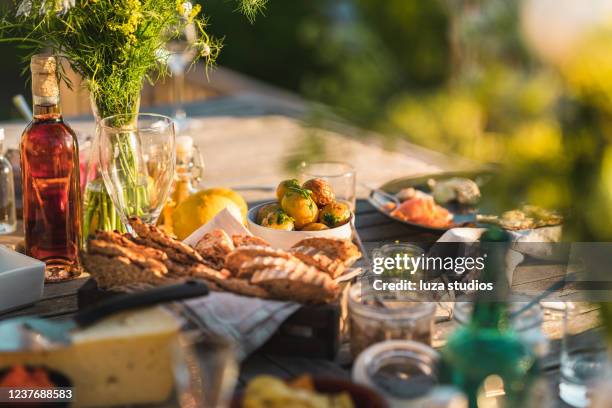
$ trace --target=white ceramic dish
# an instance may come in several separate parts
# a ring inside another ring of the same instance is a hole
[[[314,237],[321,237],[347,239],[352,239],[352,231],[350,221],[338,227],[319,231],[287,231],[277,230],[256,224],[256,216],[259,209],[263,206],[275,202],[271,201],[256,206],[250,209],[247,216],[248,227],[252,234],[264,239],[274,247],[283,249],[287,249],[291,247],[295,244],[304,239]]]
[[[37,260],[8,249],[4,246],[0,245],[0,312],[4,312],[36,302],[42,297],[43,292],[45,264]]]

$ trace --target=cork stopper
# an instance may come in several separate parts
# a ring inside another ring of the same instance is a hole
[[[33,95],[38,97],[49,98],[57,97],[59,94],[59,86],[57,78],[57,62],[54,56],[47,54],[38,54],[31,57],[32,91]]]

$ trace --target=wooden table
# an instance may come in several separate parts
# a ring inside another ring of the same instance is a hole
[[[334,376],[350,378],[351,361],[348,351],[348,345],[344,343],[335,361],[281,356],[256,352],[242,363],[238,387],[243,387],[253,377],[260,374],[270,374],[284,378],[288,378],[305,373],[316,375]],[[365,200],[358,200],[356,212],[356,223],[358,231],[367,248],[373,248],[387,242],[397,241],[426,244],[435,241],[436,235],[414,229],[392,221],[379,213]],[[32,306],[0,315],[0,320],[18,316],[33,315],[55,319],[68,318],[77,311],[76,292],[88,277],[84,276],[70,282],[46,285],[43,299]],[[517,268],[512,285],[515,289],[527,283],[540,285],[544,288],[557,279],[564,272],[554,268],[540,265],[537,269],[529,266]],[[555,387],[558,377],[559,359],[558,340],[559,334],[558,326],[545,329],[553,340],[550,354],[544,360],[545,375],[550,379],[551,386]],[[436,345],[440,347],[453,326],[453,322],[448,321],[436,324]],[[596,313],[593,309],[585,309],[581,318],[586,326],[592,327],[597,324]],[[563,405],[559,400],[559,407]]]
[[[272,186],[282,178],[291,175],[286,166],[310,137],[318,137],[325,142],[323,154],[319,154],[318,159],[338,159],[350,162],[355,166],[359,182],[368,185],[378,185],[393,178],[469,168],[471,164],[456,158],[452,158],[403,142],[398,142],[392,151],[370,138],[358,138],[365,133],[346,126],[326,126],[320,129],[305,127],[301,118],[308,115],[304,105],[292,105],[255,95],[242,95],[186,106],[189,117],[196,117],[189,132],[203,151],[206,167],[204,184],[210,186],[240,186],[257,185]],[[243,387],[249,379],[258,374],[265,373],[285,378],[307,373],[346,377],[350,375],[350,359],[345,345],[335,361],[276,356],[259,352],[252,355],[242,364],[238,387]],[[438,237],[392,221],[378,213],[362,198],[357,205],[357,226],[360,236],[368,248],[397,240],[404,242],[432,242]],[[71,282],[46,285],[43,299],[31,306],[0,315],[0,320],[17,316],[34,315],[55,319],[67,318],[77,311],[76,292],[88,277],[83,276]],[[516,268],[512,287],[519,288],[523,285],[545,288],[566,272],[557,268],[539,265]],[[7,148],[15,148],[25,123],[13,122],[0,124],[7,131]],[[553,343],[553,350],[544,364],[552,385],[558,378],[558,347]],[[92,120],[85,119],[70,122],[83,138],[94,131]],[[449,322],[437,324],[437,345],[441,345],[453,324]],[[581,320],[587,328],[596,325],[596,311],[585,309]],[[258,200],[270,197],[270,192],[243,191],[247,200]],[[19,233],[12,236],[0,237],[0,244],[16,244],[21,238]],[[545,328],[553,339],[560,337],[558,327]],[[368,191],[359,184],[358,197],[364,198]]]

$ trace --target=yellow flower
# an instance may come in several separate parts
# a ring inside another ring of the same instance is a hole
[[[190,22],[199,14],[201,10],[201,6],[198,4],[196,4],[192,9],[189,15],[188,19]]]
[[[197,4],[193,5],[190,1],[178,0],[176,2],[176,10],[179,15],[188,21],[190,24],[196,16],[200,13],[201,9],[201,5]]]
[[[108,27],[110,30],[120,32],[134,45],[138,40],[134,34],[137,30],[140,23],[143,18],[142,7],[140,0],[124,0],[114,4],[116,16],[116,21],[112,21],[108,23]]]

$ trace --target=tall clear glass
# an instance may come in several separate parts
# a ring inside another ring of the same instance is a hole
[[[138,217],[147,224],[155,224],[169,195],[175,171],[175,127],[172,118],[154,114],[140,114],[138,115],[116,115],[100,120],[97,127],[100,170],[104,183],[113,203],[120,215],[123,225],[130,231],[128,219],[134,216]]]
[[[167,65],[172,75],[173,88],[174,118],[178,123],[180,131],[187,127],[187,116],[184,108],[185,80],[185,72],[197,54],[197,50],[195,44],[198,38],[196,27],[192,24],[187,24],[181,31],[177,37],[169,41],[166,45],[166,50],[168,54]]]
[[[605,340],[605,334],[601,328],[590,328],[585,325],[583,319],[579,318],[581,311],[581,304],[572,302],[559,302],[558,311],[563,321],[563,336],[561,350],[561,362],[560,366],[561,376],[559,387],[559,394],[562,400],[571,406],[581,408],[591,406],[591,399],[597,384],[605,375],[609,357],[609,350]]]
[[[16,229],[16,201],[12,165],[4,155],[3,145],[5,136],[4,129],[0,129],[0,234],[8,234],[14,232]]]
[[[314,178],[320,178],[326,180],[331,186],[336,195],[336,199],[346,203],[354,212],[356,203],[356,173],[354,167],[348,163],[342,162],[331,162],[311,162],[313,163],[302,162],[298,167],[299,178],[301,182]]]

